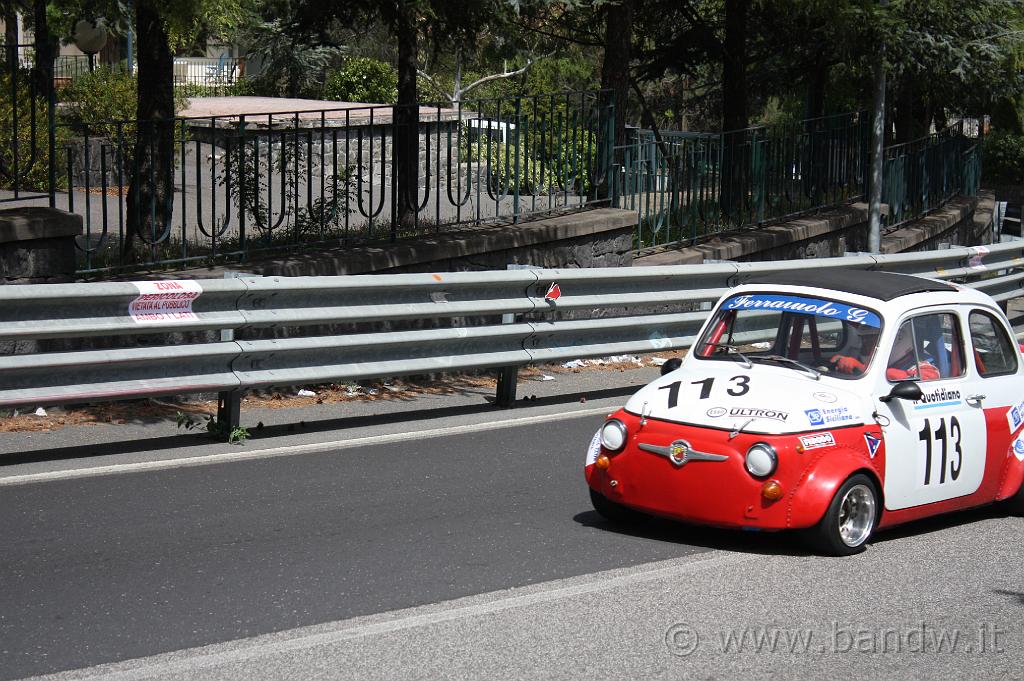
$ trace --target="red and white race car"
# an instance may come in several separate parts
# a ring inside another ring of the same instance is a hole
[[[1024,362],[1005,315],[989,296],[968,288],[935,280],[880,272],[844,271],[770,275],[734,288],[718,302],[685,360],[665,364],[662,377],[643,388],[601,426],[587,450],[585,474],[595,510],[611,520],[628,520],[648,514],[714,526],[767,530],[800,529],[819,552],[841,556],[861,551],[875,530],[945,512],[1006,500],[1014,512],[1024,512]]]

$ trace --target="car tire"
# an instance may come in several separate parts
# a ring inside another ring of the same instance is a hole
[[[845,481],[834,496],[824,516],[818,524],[804,532],[804,539],[815,552],[832,556],[846,556],[856,554],[864,550],[877,525],[880,511],[879,495],[875,484],[866,474],[855,474]]]
[[[589,487],[590,498],[594,509],[603,517],[607,520],[616,523],[627,524],[631,524],[643,521],[648,517],[640,512],[610,500],[601,494]]]

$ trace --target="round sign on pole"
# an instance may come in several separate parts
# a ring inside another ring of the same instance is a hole
[[[107,37],[107,32],[105,28],[88,20],[80,20],[75,25],[72,38],[76,46],[83,52],[90,55],[94,55],[100,51],[106,45]]]

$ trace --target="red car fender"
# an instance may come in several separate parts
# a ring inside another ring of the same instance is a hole
[[[823,450],[806,467],[803,474],[788,497],[787,526],[791,528],[806,528],[817,524],[825,514],[833,498],[841,485],[854,473],[864,472],[873,480],[880,495],[882,490],[881,475],[875,467],[874,462],[867,452],[847,445],[841,445]],[[883,501],[879,498],[880,508]]]
[[[1011,497],[1015,495],[1024,483],[1024,463],[1017,458],[1012,449],[1014,440],[1021,435],[1020,430],[1011,437],[1011,443],[1007,449],[1005,465],[1002,474],[999,489],[996,498],[997,502]]]

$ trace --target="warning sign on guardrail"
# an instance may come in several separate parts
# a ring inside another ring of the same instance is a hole
[[[129,314],[134,321],[139,324],[189,321],[198,319],[192,308],[193,301],[201,295],[202,291],[201,285],[196,281],[188,280],[175,280],[171,281],[133,282],[141,294],[129,304]]]

